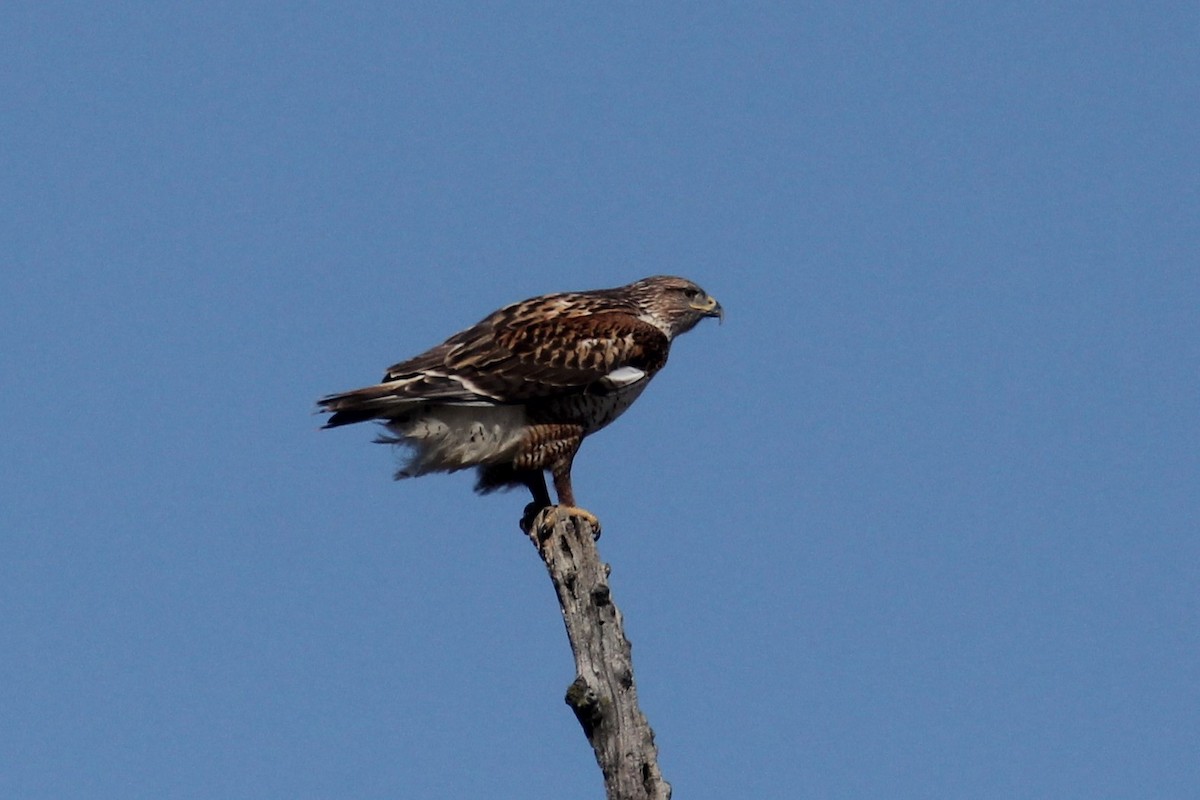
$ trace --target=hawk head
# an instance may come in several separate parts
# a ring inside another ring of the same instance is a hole
[[[624,288],[631,302],[639,309],[641,318],[660,329],[671,339],[690,330],[706,317],[715,317],[723,321],[723,309],[717,301],[696,284],[683,278],[671,276],[653,276],[635,282]]]

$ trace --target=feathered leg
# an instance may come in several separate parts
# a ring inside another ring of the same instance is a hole
[[[552,505],[543,470],[536,470],[522,473],[525,486],[530,490],[533,500],[531,505],[535,507],[535,512]]]
[[[572,444],[558,460],[551,464],[550,469],[559,503],[557,509],[560,514],[583,517],[592,525],[595,531],[595,537],[599,539],[600,527],[600,522],[594,514],[576,505],[572,486],[571,471],[573,460],[582,441],[581,437],[575,439]]]
[[[576,506],[571,481],[571,469],[574,458],[583,440],[584,428],[577,424],[543,423],[530,426],[522,446],[523,453],[514,463],[516,471],[535,470],[547,469],[551,472],[558,501],[557,511],[563,514],[584,517],[599,531],[599,521],[593,514]],[[537,500],[539,491],[529,484],[531,488]]]
[[[519,523],[522,529],[527,532],[532,524],[533,519],[544,509],[553,505],[547,486],[543,470],[539,468],[521,469],[506,464],[480,467],[475,490],[482,494],[523,484],[531,493],[533,501],[525,507],[523,515]]]
[[[537,515],[552,505],[543,470],[536,470],[523,473],[525,477],[525,484],[531,492],[533,499],[525,508],[520,523],[522,530],[528,533]]]

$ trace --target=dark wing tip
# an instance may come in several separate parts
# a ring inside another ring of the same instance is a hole
[[[377,406],[369,402],[373,397],[372,387],[326,396],[318,400],[318,413],[327,413],[331,415],[325,422],[321,429],[333,428],[366,421],[377,417],[379,410]]]
[[[334,413],[320,428],[325,429],[334,428],[366,421],[376,418],[377,414],[370,411],[340,411]]]

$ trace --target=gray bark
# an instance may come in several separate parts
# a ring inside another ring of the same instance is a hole
[[[612,599],[607,581],[611,568],[601,561],[595,544],[600,528],[584,517],[560,514],[554,506],[542,511],[529,527],[529,535],[545,563],[557,593],[575,661],[576,677],[567,690],[566,698],[593,749],[604,778],[608,800],[670,800],[671,788],[659,771],[653,732],[638,705],[629,640],[624,635],[621,614]]]

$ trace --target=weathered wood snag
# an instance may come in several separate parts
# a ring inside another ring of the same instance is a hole
[[[595,543],[600,528],[587,518],[562,513],[554,506],[541,512],[528,527],[528,533],[546,565],[557,593],[575,661],[576,677],[566,692],[566,703],[573,709],[593,750],[603,774],[608,800],[670,800],[671,788],[659,771],[653,732],[638,705],[629,640],[624,635],[621,613],[613,602],[608,585],[609,566],[601,561]]]

